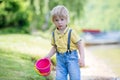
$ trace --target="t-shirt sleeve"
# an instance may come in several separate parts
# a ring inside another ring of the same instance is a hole
[[[74,31],[76,30],[72,30],[71,34],[71,38],[72,42],[76,44],[77,42],[81,40],[80,36]]]

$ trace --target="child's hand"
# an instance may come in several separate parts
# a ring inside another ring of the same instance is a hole
[[[84,59],[79,59],[79,61],[80,67],[84,67],[85,66],[85,62]]]
[[[50,57],[46,56],[42,59],[46,58],[50,60]]]
[[[47,55],[43,58],[47,58],[50,59],[50,57],[51,56]]]

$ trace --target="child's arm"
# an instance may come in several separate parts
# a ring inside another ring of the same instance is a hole
[[[85,60],[84,62],[85,58],[85,55],[84,57],[85,52],[84,51],[84,47],[82,41],[78,41],[80,42],[77,42],[78,51],[79,51],[80,58],[79,62],[81,67],[84,67],[85,65]]]
[[[50,51],[47,55],[47,56],[45,57],[50,58],[55,54],[56,50],[55,46],[53,46]]]

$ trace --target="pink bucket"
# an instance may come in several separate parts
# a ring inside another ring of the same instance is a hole
[[[51,63],[49,59],[47,58],[43,58],[45,59],[39,59],[35,64],[35,66],[38,71],[40,75],[45,76],[49,75],[51,68]]]

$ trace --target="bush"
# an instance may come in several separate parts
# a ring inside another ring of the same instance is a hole
[[[21,1],[22,2],[18,1],[12,0],[14,1],[3,1],[0,6],[0,12],[1,10],[0,17],[0,29],[7,28],[7,30],[2,31],[5,32],[8,30],[8,32],[19,32],[19,31],[23,33],[23,32],[28,33],[29,33],[28,29],[29,31],[29,23],[30,23],[29,19],[29,15],[31,15],[25,10],[27,9],[22,9],[22,4],[25,2]],[[13,31],[12,29],[13,27]]]

